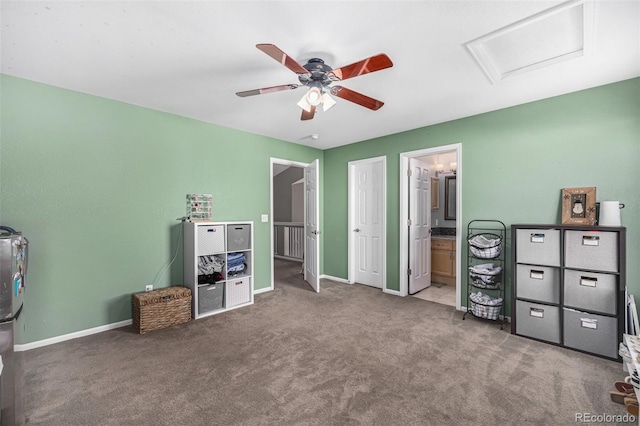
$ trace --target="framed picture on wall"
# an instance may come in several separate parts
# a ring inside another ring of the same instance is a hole
[[[585,187],[581,188],[562,188],[562,224],[589,225],[594,225],[596,221],[596,187]]]

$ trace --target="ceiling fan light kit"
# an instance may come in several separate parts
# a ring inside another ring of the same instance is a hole
[[[386,54],[380,54],[334,70],[319,58],[312,58],[303,66],[276,46],[272,44],[258,44],[256,47],[289,69],[297,74],[300,84],[288,84],[244,91],[236,92],[236,96],[245,97],[295,89],[302,86],[310,87],[308,91],[297,104],[302,110],[301,120],[308,120],[313,118],[318,106],[322,105],[323,111],[327,111],[337,103],[330,94],[373,110],[377,110],[385,104],[380,101],[341,86],[329,86],[334,82],[341,81],[358,76],[392,67],[393,63]]]

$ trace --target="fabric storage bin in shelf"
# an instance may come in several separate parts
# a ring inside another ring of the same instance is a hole
[[[618,272],[618,233],[614,232],[568,230],[565,234],[565,266],[570,268],[594,270],[612,272]]]
[[[560,266],[560,231],[556,229],[517,229],[516,234],[517,239],[516,247],[518,263],[524,263],[551,266]]]
[[[250,239],[251,231],[251,224],[236,224],[238,225],[229,224],[227,227],[227,251],[234,251],[249,250],[251,243]]]
[[[516,300],[516,334],[530,337],[554,343],[560,343],[560,308],[556,306],[552,306]]]
[[[573,348],[612,358],[618,358],[618,347],[617,318],[587,313],[567,308],[564,308],[564,345]]]
[[[197,225],[197,239],[198,243],[196,256],[208,255],[225,251],[225,238],[224,225]]]
[[[198,287],[198,311],[199,315],[209,312],[215,311],[224,308],[224,293],[225,283],[219,283],[211,285],[203,286]]]
[[[575,308],[615,315],[617,311],[616,305],[617,289],[617,276],[603,273],[597,273],[566,269],[564,273],[564,305],[570,306]]]
[[[552,267],[525,265],[518,264],[516,267],[517,285],[516,290],[516,297],[526,299],[550,303],[559,303],[560,295],[560,269]]]
[[[230,281],[227,284],[227,308],[251,302],[251,280],[248,276],[244,278]]]

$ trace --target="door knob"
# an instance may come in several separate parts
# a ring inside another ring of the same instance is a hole
[[[360,232],[360,229],[357,228],[352,231],[356,232]]]

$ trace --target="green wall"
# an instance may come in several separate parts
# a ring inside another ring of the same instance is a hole
[[[26,330],[18,336],[18,343],[28,343],[131,318],[130,293],[143,290],[178,251],[174,264],[156,284],[158,288],[182,283],[182,250],[179,244],[179,217],[184,216],[186,193],[213,193],[215,220],[252,220],[255,224],[255,289],[270,285],[269,225],[260,222],[260,215],[269,212],[269,157],[305,162],[321,159],[322,254],[321,273],[347,279],[347,162],[360,159],[387,155],[387,286],[398,290],[399,270],[399,153],[455,143],[462,143],[462,227],[475,218],[497,218],[506,223],[560,223],[560,188],[597,186],[597,200],[619,200],[627,204],[621,215],[627,233],[629,289],[640,298],[639,266],[640,250],[640,190],[640,78],[329,150],[323,151],[11,77],[0,76],[1,101],[0,190],[0,223],[23,231],[31,242],[25,313]]]
[[[3,75],[0,81],[2,101],[0,160],[0,223],[22,231],[31,241],[25,305],[25,330],[17,336],[18,343],[28,343],[131,318],[131,293],[143,290],[179,250],[170,270],[156,283],[156,288],[182,283],[182,248],[179,244],[179,218],[186,214],[186,193],[213,193],[214,221],[254,220],[255,276],[254,287],[258,289],[270,286],[269,224],[260,222],[260,215],[269,213],[270,157],[306,162],[320,158],[322,175],[322,151],[105,99],[40,84]]]
[[[406,132],[325,151],[325,188],[330,188],[331,208],[324,211],[325,253],[324,273],[346,279],[348,274],[347,255],[348,222],[347,207],[347,165],[349,161],[387,155],[387,288],[399,290],[399,153],[457,143],[462,143],[462,227],[464,231],[470,220],[496,218],[508,225],[519,223],[561,224],[561,188],[595,186],[598,200],[619,200],[627,205],[621,213],[623,225],[627,228],[628,287],[636,298],[640,297],[640,281],[634,278],[640,276],[640,214],[640,78],[613,84]],[[510,240],[506,246],[510,257]]]

